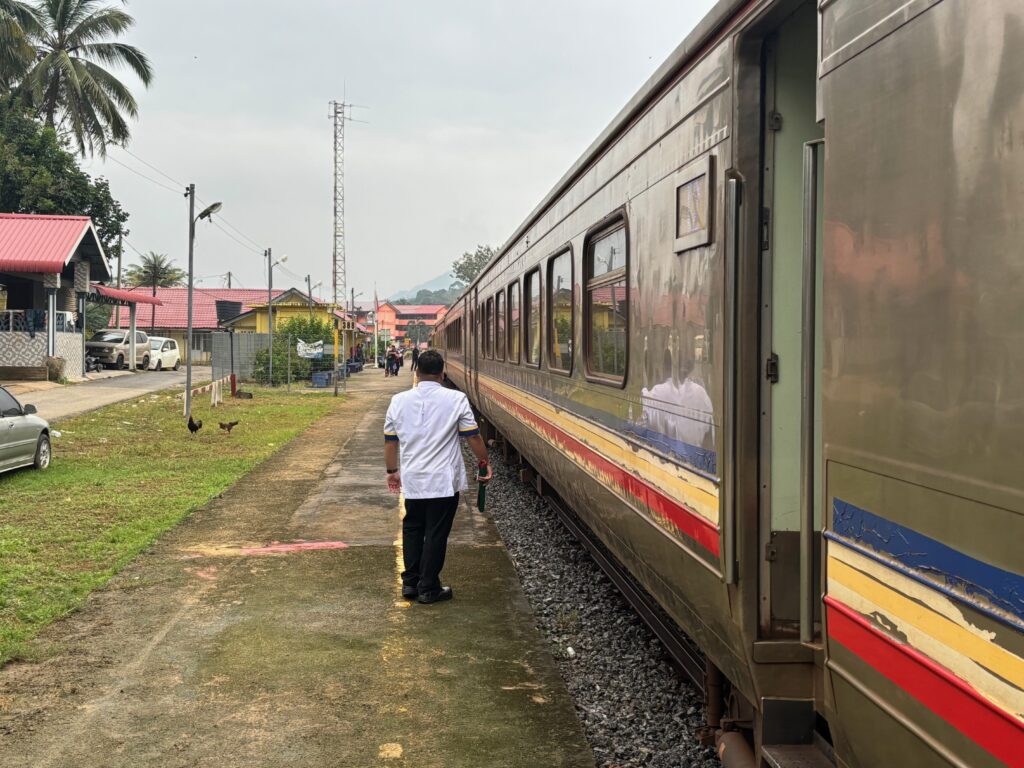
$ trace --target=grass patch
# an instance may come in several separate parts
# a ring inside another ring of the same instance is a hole
[[[252,401],[230,400],[212,410],[201,395],[194,403],[194,415],[205,427],[192,439],[181,416],[182,401],[163,393],[116,404],[56,424],[62,436],[54,441],[54,461],[47,471],[20,470],[0,476],[0,664],[29,654],[28,642],[47,624],[77,608],[91,591],[104,584],[159,536],[220,493],[342,401],[323,393],[304,394],[256,389]],[[241,421],[229,437],[220,431],[218,421]]]

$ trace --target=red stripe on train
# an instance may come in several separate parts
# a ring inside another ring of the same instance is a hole
[[[910,646],[898,643],[874,627],[859,614],[830,596],[826,596],[829,639],[840,644],[981,747],[1013,768],[1024,768],[1024,725],[1010,714],[998,708],[966,683]]]
[[[672,523],[678,530],[716,556],[720,553],[719,529],[687,506],[676,501],[623,468],[616,465],[563,430],[540,417],[488,385],[481,384],[493,398],[505,404],[536,429],[549,436],[564,448],[583,456],[587,462],[601,472],[611,477],[616,484],[646,507]]]

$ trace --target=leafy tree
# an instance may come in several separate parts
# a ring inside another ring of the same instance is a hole
[[[109,327],[113,308],[109,305],[92,302],[86,302],[85,329],[85,333],[87,339],[96,331]]]
[[[473,280],[497,252],[496,248],[486,245],[477,245],[475,252],[465,252],[460,258],[453,262],[452,271],[456,278],[468,284]]]
[[[29,39],[29,34],[38,32],[39,26],[34,9],[26,3],[19,0],[0,0],[0,93],[8,93],[13,85],[19,82],[31,65],[34,51]]]
[[[418,344],[427,341],[430,335],[431,327],[422,321],[411,321],[406,328],[406,338],[414,344]]]
[[[65,149],[54,130],[44,126],[27,115],[25,109],[12,97],[0,99],[0,210],[7,212],[48,214],[87,215],[91,217],[104,250],[110,252],[120,235],[128,235],[126,225],[129,215],[112,196],[106,178],[92,178],[79,168],[77,158]]]
[[[82,155],[95,152],[105,156],[107,144],[125,144],[131,136],[126,117],[137,118],[137,102],[129,89],[104,66],[128,67],[148,87],[154,74],[148,58],[137,48],[117,40],[135,23],[133,17],[121,8],[101,5],[99,0],[37,0],[38,29],[28,34],[36,49],[35,61],[25,76],[23,87],[46,125],[70,136]]]

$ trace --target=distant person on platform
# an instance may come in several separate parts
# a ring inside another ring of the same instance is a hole
[[[411,371],[414,372],[417,370],[418,360],[420,355],[418,345],[413,347],[411,357]]]
[[[429,604],[452,599],[452,588],[441,585],[440,574],[444,564],[448,539],[458,506],[460,492],[467,489],[465,465],[459,443],[459,437],[466,439],[478,462],[478,482],[487,483],[491,478],[487,450],[465,393],[442,387],[444,362],[439,353],[429,350],[418,356],[417,386],[392,397],[384,422],[385,460],[389,491],[396,494],[404,490],[403,549],[402,598]]]

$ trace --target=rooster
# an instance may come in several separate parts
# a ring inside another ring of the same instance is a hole
[[[236,421],[226,422],[219,422],[220,429],[224,431],[230,435],[232,429],[240,423],[237,419]]]
[[[190,413],[187,426],[192,436],[195,436],[197,432],[201,429],[203,425],[203,421],[195,421]]]

